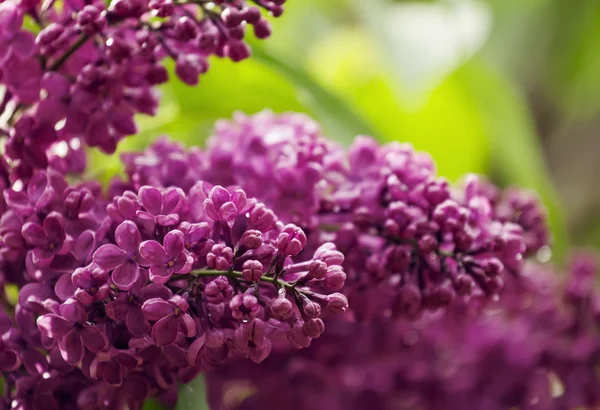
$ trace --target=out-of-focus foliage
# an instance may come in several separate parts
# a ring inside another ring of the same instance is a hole
[[[254,58],[239,65],[219,60],[195,89],[173,81],[162,88],[163,102],[157,118],[140,118],[141,134],[122,143],[120,150],[140,149],[164,132],[189,145],[203,145],[216,119],[229,117],[237,110],[253,113],[268,107],[277,112],[293,110],[308,113],[321,122],[327,134],[346,144],[357,134],[370,133],[382,141],[406,141],[434,155],[440,174],[454,180],[468,172],[484,173],[502,185],[515,184],[537,190],[548,207],[555,245],[552,253],[560,263],[572,239],[574,243],[600,247],[600,197],[596,182],[600,161],[583,168],[580,158],[593,158],[600,149],[600,5],[598,0],[436,0],[425,1],[393,0],[289,0],[285,16],[274,23],[274,36],[255,52]],[[119,160],[95,154],[90,172],[102,174],[105,180],[120,170]],[[573,135],[580,135],[592,144],[572,144]],[[196,404],[180,408],[201,408]]]

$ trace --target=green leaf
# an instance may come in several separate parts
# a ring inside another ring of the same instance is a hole
[[[350,142],[355,135],[365,134],[377,137],[380,133],[368,122],[360,114],[349,102],[316,81],[303,67],[290,65],[285,61],[259,47],[254,47],[254,59],[276,70],[294,84],[305,107],[309,108],[316,119],[320,121],[327,134],[340,142]]]
[[[208,410],[208,405],[206,399],[206,388],[203,376],[199,376],[191,382],[180,387],[179,398],[177,408],[177,410]]]
[[[145,402],[143,406],[143,410],[164,410],[164,407],[154,399],[150,399]]]
[[[469,172],[482,173],[488,171],[489,157],[488,144],[479,113],[457,77],[450,75],[428,93],[417,100],[392,79],[396,72],[382,50],[378,48],[377,38],[360,28],[348,27],[333,31],[316,44],[308,60],[309,70],[323,83],[332,88],[360,110],[364,117],[380,131],[377,135],[384,142],[391,141],[410,142],[419,150],[428,152],[435,160],[440,174],[454,180]]]

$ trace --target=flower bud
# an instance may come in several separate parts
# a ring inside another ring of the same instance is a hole
[[[321,315],[321,306],[317,303],[311,301],[307,299],[305,302],[302,310],[305,317],[308,318],[315,318]]]
[[[308,268],[307,279],[320,279],[324,278],[327,273],[327,265],[324,261],[320,260],[315,260],[310,263]]]
[[[324,332],[325,328],[324,322],[319,318],[314,318],[305,322],[303,326],[303,330],[306,335],[314,339],[319,337]]]
[[[331,291],[337,291],[343,288],[346,279],[346,275],[341,266],[331,266],[327,269],[327,273],[324,279],[324,282],[327,289]]]
[[[248,260],[244,262],[242,269],[242,275],[243,279],[249,282],[254,282],[260,280],[263,274],[263,265],[259,261],[253,260]]]
[[[293,224],[287,224],[282,230],[277,239],[277,248],[283,255],[288,256],[295,256],[299,254],[306,244],[307,240],[306,236],[300,228]]]
[[[285,297],[279,297],[274,299],[271,303],[271,311],[273,315],[276,319],[283,320],[289,319],[292,313],[293,306],[291,302]]]
[[[340,314],[345,313],[348,309],[348,300],[345,295],[338,293],[333,293],[328,295],[327,296],[327,308],[331,313],[336,314]]]
[[[246,249],[253,250],[258,248],[262,245],[263,241],[262,234],[259,230],[246,230],[240,239],[239,243],[242,247]]]

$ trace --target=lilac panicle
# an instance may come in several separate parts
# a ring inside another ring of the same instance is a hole
[[[42,6],[0,3],[1,78],[9,90],[1,109],[16,108],[6,133],[5,155],[0,162],[0,184],[3,188],[0,223],[0,291],[7,285],[19,287],[18,303],[0,315],[0,369],[7,385],[2,405],[25,408],[140,408],[147,397],[158,396],[174,404],[177,387],[203,372],[226,366],[208,376],[213,405],[218,407],[229,378],[249,379],[258,384],[252,403],[270,409],[289,399],[302,408],[385,408],[385,403],[437,409],[448,403],[468,403],[476,408],[503,408],[539,400],[543,407],[555,399],[543,394],[551,377],[558,377],[569,393],[558,401],[564,408],[596,404],[595,377],[587,372],[596,359],[597,298],[592,288],[594,267],[587,259],[575,264],[569,284],[553,287],[548,275],[532,274],[528,260],[549,244],[544,210],[533,195],[512,189],[502,191],[473,175],[455,187],[436,175],[433,159],[403,143],[380,144],[362,135],[346,151],[324,137],[317,124],[304,115],[263,113],[218,123],[205,151],[160,139],[143,152],[123,154],[125,177],[114,179],[106,193],[97,182],[68,183],[66,173],[80,173],[85,165],[84,145],[98,146],[110,153],[122,137],[135,132],[134,113],[154,111],[153,86],[167,80],[161,61],[166,55],[176,60],[175,73],[190,85],[207,69],[206,58],[213,54],[238,60],[248,56],[242,28],[251,24],[259,39],[271,31],[258,9],[243,2],[216,1],[210,9],[201,4],[183,6],[167,0],[143,2],[117,0],[108,4],[66,4],[64,10],[42,15],[49,20],[29,51],[30,37],[21,28],[23,15],[36,16]],[[275,16],[281,14],[283,0],[255,2]],[[264,363],[264,377],[254,376],[248,362]],[[135,24],[149,16],[159,17],[151,26]],[[452,353],[447,359],[436,354],[445,349]],[[440,394],[427,394],[434,385]]]
[[[576,255],[565,280],[559,284],[554,272],[543,266],[529,263],[524,267],[520,278],[511,277],[499,302],[480,310],[456,304],[443,315],[426,312],[416,323],[404,320],[392,322],[380,318],[366,325],[334,317],[327,320],[327,330],[310,348],[300,352],[283,350],[272,354],[259,366],[240,361],[232,362],[211,371],[206,377],[209,401],[214,409],[253,409],[276,408],[281,402],[293,402],[298,409],[362,409],[371,408],[390,409],[398,405],[422,409],[494,409],[519,408],[536,409],[595,408],[600,402],[598,373],[593,371],[599,364],[600,343],[598,339],[598,291],[589,283],[597,278],[595,259],[587,255]],[[241,385],[250,393],[233,404],[227,400]],[[319,333],[320,322],[304,325]],[[347,340],[352,340],[351,345],[340,348]]]
[[[0,127],[0,138],[7,138],[5,152],[10,160],[10,173],[16,178],[30,178],[34,170],[52,165],[67,172],[80,173],[85,166],[81,145],[97,147],[107,153],[113,153],[121,139],[138,131],[133,117],[137,114],[155,115],[158,103],[156,86],[169,80],[165,59],[175,60],[175,75],[186,84],[197,85],[201,75],[208,71],[210,56],[224,57],[237,62],[250,57],[251,51],[244,39],[247,27],[252,27],[256,37],[262,39],[269,37],[271,30],[262,10],[275,17],[282,15],[284,2],[235,0],[182,4],[168,0],[113,0],[108,2],[70,3],[64,5],[52,2],[45,4],[10,0],[0,3],[0,83],[6,91],[0,101],[0,115],[7,113],[8,127]],[[27,19],[34,27],[24,24]]]
[[[0,315],[0,368],[10,389],[5,400],[39,409],[45,395],[62,394],[63,384],[79,380],[60,405],[83,409],[101,405],[117,408],[125,401],[130,408],[138,408],[147,397],[167,394],[200,372],[242,356],[256,362],[265,361],[274,346],[306,347],[323,333],[326,324],[320,317],[347,312],[348,301],[326,283],[329,273],[314,275],[313,265],[323,263],[340,274],[343,258],[331,243],[294,262],[308,244],[306,234],[294,224],[284,225],[268,207],[247,196],[241,188],[216,186],[200,181],[187,188],[142,185],[119,193],[109,201],[95,184],[68,185],[63,175],[51,170],[38,172],[28,181],[36,186],[14,187],[6,196],[6,209],[0,221],[3,244],[0,261],[5,281],[21,286],[14,321]],[[52,381],[52,386],[37,383],[39,374]]]

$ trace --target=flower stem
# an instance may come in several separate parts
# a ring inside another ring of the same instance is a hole
[[[66,61],[69,57],[75,53],[90,37],[86,35],[81,35],[77,41],[71,45],[72,46],[56,60],[48,69],[51,71],[55,71],[59,69]]]
[[[228,278],[235,279],[242,279],[242,273],[238,271],[231,270],[227,271],[220,271],[209,269],[198,269],[190,272],[191,275],[207,277],[220,276],[224,276]],[[308,296],[313,293],[309,291],[304,291],[299,289],[293,284],[276,278],[263,275],[260,279],[261,282],[269,283],[274,285],[278,287],[282,287],[287,289],[287,290],[300,292]]]

